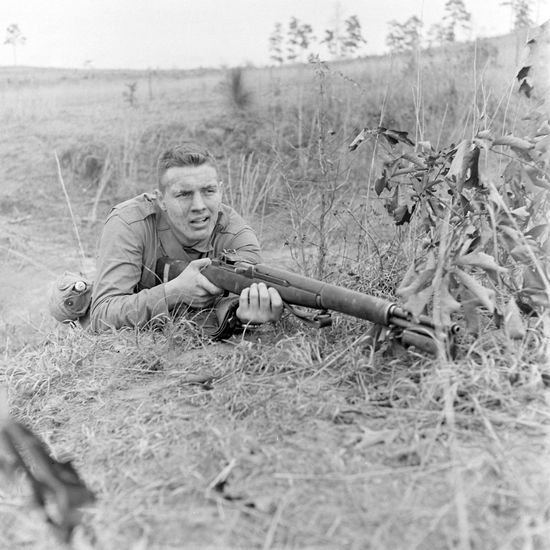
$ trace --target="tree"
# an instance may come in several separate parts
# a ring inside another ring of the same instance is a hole
[[[463,0],[447,0],[444,9],[444,14],[442,22],[437,24],[433,25],[430,31],[434,41],[439,44],[456,42],[457,28],[461,28],[465,30],[469,29],[471,25],[471,15],[467,10]]]
[[[269,38],[269,43],[270,59],[277,63],[281,64],[284,62],[283,49],[283,41],[284,41],[282,28],[282,24],[279,22],[277,22],[272,33]]]
[[[393,20],[388,23],[389,30],[386,39],[386,43],[392,53],[401,53],[415,49],[421,44],[421,37],[422,21],[416,16],[412,16],[403,23]]]
[[[346,57],[353,55],[358,51],[361,45],[366,43],[365,39],[362,35],[362,28],[359,19],[355,14],[345,20],[345,34],[343,38],[342,48],[342,52],[345,58]]]
[[[326,29],[325,32],[325,36],[321,42],[321,44],[326,44],[329,54],[333,57],[337,57],[339,53],[339,46],[336,33],[334,30]]]
[[[287,60],[292,61],[296,60],[300,55],[307,50],[314,39],[313,30],[310,24],[300,22],[296,17],[292,17],[289,22],[287,34]]]
[[[291,17],[286,30],[286,37],[281,23],[276,23],[273,31],[269,38],[269,43],[270,59],[281,65],[285,60],[289,61],[293,61],[299,58],[310,46],[315,39],[311,25],[307,23],[302,23],[295,17]]]
[[[507,0],[500,3],[504,6],[510,6],[514,17],[514,28],[515,30],[528,27],[533,26],[533,21],[531,17],[532,0]]]
[[[9,44],[13,47],[13,52],[14,66],[18,65],[17,64],[17,49],[18,45],[25,45],[26,39],[23,35],[17,24],[10,24],[6,30],[7,34],[5,39],[4,44]]]
[[[362,44],[367,43],[362,34],[362,27],[357,15],[352,15],[344,21],[345,30],[341,31],[339,21],[334,28],[325,30],[325,36],[320,43],[325,44],[331,56],[335,58],[344,58],[349,57],[357,53]]]

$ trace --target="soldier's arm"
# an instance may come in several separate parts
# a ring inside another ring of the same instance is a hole
[[[147,228],[145,223],[128,223],[119,216],[112,216],[105,223],[99,245],[96,279],[94,285],[91,310],[91,325],[94,330],[104,330],[108,328],[120,328],[124,326],[143,327],[153,319],[167,317],[169,312],[163,284],[135,292],[141,278],[143,269],[154,269],[154,266],[144,266],[144,250],[147,238]]]

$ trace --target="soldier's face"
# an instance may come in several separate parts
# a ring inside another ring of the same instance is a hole
[[[165,172],[161,179],[161,184],[164,192],[157,190],[157,199],[161,207],[165,212],[170,226],[182,244],[186,246],[191,246],[210,237],[216,224],[221,203],[221,184],[219,183],[216,169],[208,164],[197,166],[172,167]]]

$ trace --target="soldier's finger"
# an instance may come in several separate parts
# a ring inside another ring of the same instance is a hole
[[[258,298],[259,306],[261,307],[265,307],[269,309],[270,305],[270,295],[267,286],[263,283],[259,283],[258,286]]]
[[[250,306],[255,308],[259,307],[259,293],[258,286],[256,283],[252,283],[250,287],[249,288],[249,302]]]
[[[281,314],[283,307],[283,303],[282,299],[280,295],[276,289],[270,287],[268,290],[271,303],[271,308],[274,313]]]
[[[220,295],[224,291],[212,283],[202,274],[197,274],[197,281],[198,287],[204,290],[210,295]]]
[[[240,295],[239,302],[239,307],[244,310],[248,308],[249,306],[249,294],[250,290],[247,286],[247,288],[243,289]]]

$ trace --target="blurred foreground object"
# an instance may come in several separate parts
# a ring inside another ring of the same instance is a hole
[[[11,478],[17,469],[22,469],[27,475],[32,487],[34,503],[43,508],[47,520],[54,528],[56,533],[63,542],[69,542],[75,527],[80,523],[81,515],[80,507],[95,501],[95,495],[89,490],[72,465],[70,461],[60,462],[51,457],[45,444],[23,424],[10,418],[5,413],[7,408],[5,399],[4,404],[0,405],[0,444],[8,458],[0,457],[0,468]]]

